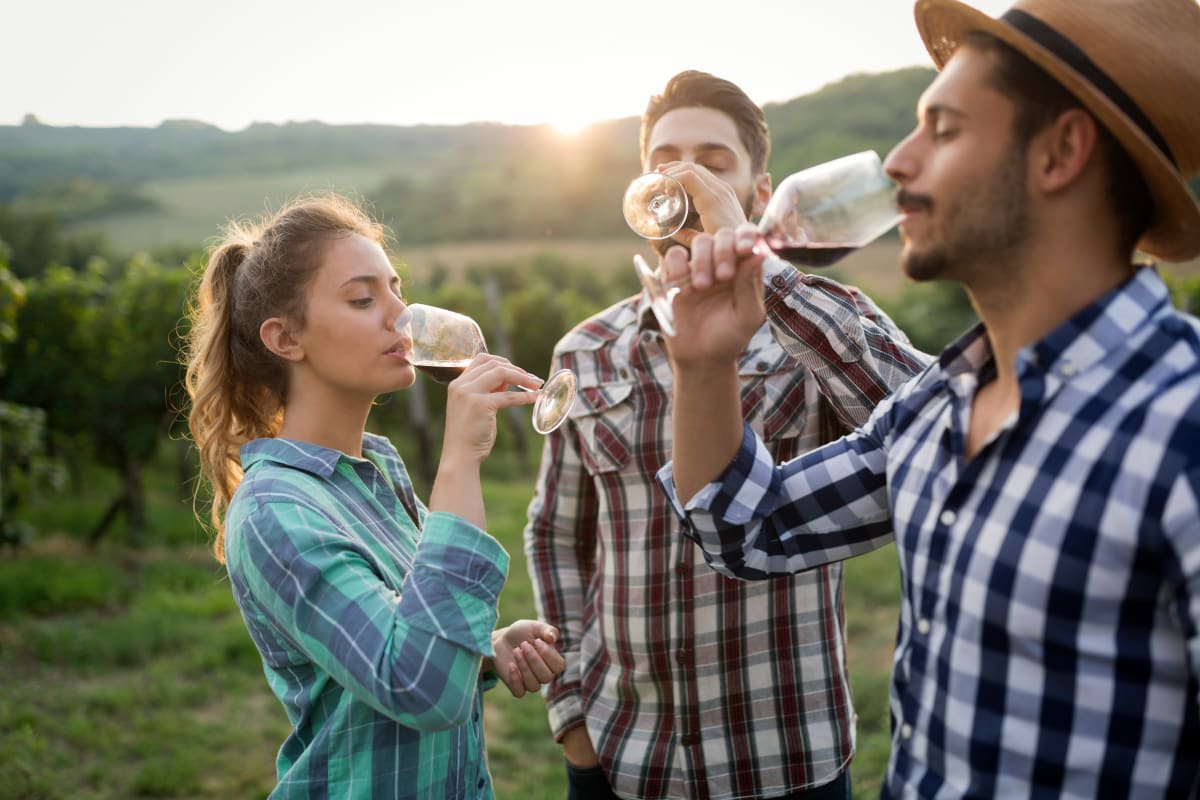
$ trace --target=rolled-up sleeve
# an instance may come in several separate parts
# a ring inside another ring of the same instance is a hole
[[[397,592],[374,571],[366,555],[318,510],[289,503],[259,503],[230,536],[229,566],[244,607],[256,609],[275,630],[290,638],[289,644],[359,699],[402,724],[421,730],[438,730],[463,724],[472,712],[482,658],[492,655],[491,633],[496,623],[496,602],[507,573],[508,555],[495,539],[455,515],[436,512],[428,515],[411,569]]]

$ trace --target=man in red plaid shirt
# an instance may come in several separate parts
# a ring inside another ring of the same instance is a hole
[[[848,766],[854,750],[854,714],[845,657],[841,565],[754,584],[727,579],[707,567],[697,548],[685,537],[654,475],[670,458],[672,377],[662,334],[645,296],[633,296],[582,322],[557,344],[553,368],[571,368],[579,378],[579,394],[567,423],[546,438],[536,496],[530,506],[525,543],[540,615],[560,630],[567,670],[545,689],[552,732],[563,746],[572,798],[849,798]],[[926,359],[865,295],[833,281],[800,273],[783,261],[768,261],[764,288],[819,322],[804,345],[825,363],[821,370],[809,371],[763,325],[742,355],[739,363],[742,414],[783,461],[864,422],[875,403],[924,366]],[[761,213],[770,195],[769,136],[762,111],[734,83],[691,70],[673,77],[662,94],[651,98],[641,126],[642,167],[671,174],[687,188],[693,211],[685,229],[659,246],[688,245],[698,232],[733,226]]]

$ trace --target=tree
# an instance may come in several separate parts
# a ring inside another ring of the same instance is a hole
[[[175,418],[171,396],[179,387],[181,375],[175,343],[191,273],[181,267],[166,268],[143,257],[135,257],[119,272],[96,260],[81,274],[62,267],[50,267],[41,278],[29,281],[28,301],[18,317],[21,336],[7,348],[9,369],[3,389],[7,398],[44,409],[52,440],[65,452],[76,454],[86,444],[99,462],[117,471],[122,488],[89,536],[93,542],[102,535],[119,512],[124,512],[131,540],[139,541],[145,527],[145,506],[140,473]]]
[[[122,479],[122,490],[110,508],[110,519],[102,519],[90,536],[94,540],[100,538],[116,509],[124,510],[130,536],[138,540],[146,527],[145,506],[141,477],[143,468],[155,453],[159,442],[177,419],[176,410],[183,407],[179,396],[182,378],[176,337],[181,334],[184,306],[191,275],[181,267],[167,268],[139,255],[127,264],[122,275],[110,284],[107,300],[93,320],[93,341],[100,349],[92,361],[93,381],[93,415],[87,429],[94,451],[100,462],[116,470]]]
[[[0,545],[17,545],[28,541],[35,533],[30,525],[16,520],[14,512],[31,503],[41,489],[61,487],[63,473],[59,464],[47,455],[45,447],[45,411],[7,402],[0,399]],[[4,375],[5,367],[2,345],[15,341],[17,334],[16,318],[25,301],[25,288],[7,268],[7,247],[0,240],[0,377]]]

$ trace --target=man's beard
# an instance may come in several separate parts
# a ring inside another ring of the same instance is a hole
[[[985,184],[963,193],[961,198],[934,202],[930,196],[910,194],[901,189],[896,198],[900,204],[923,208],[931,224],[929,233],[942,236],[942,241],[932,243],[926,251],[915,251],[907,243],[900,259],[904,272],[915,281],[946,279],[968,280],[977,266],[988,266],[1014,252],[1028,237],[1030,225],[1025,169],[1025,150],[1014,143]],[[933,213],[938,206],[944,210],[940,225],[936,223]]]
[[[688,201],[689,212],[682,228],[703,232],[700,216],[696,211],[690,195]],[[665,255],[668,249],[675,246],[684,247],[690,253],[690,248],[671,238],[652,240],[651,245],[661,258]],[[742,207],[747,219],[750,219],[755,199],[755,193],[752,189],[742,200]]]

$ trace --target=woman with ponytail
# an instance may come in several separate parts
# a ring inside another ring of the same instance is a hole
[[[237,604],[263,661],[269,684],[286,709],[294,728],[277,755],[277,786],[271,798],[410,798],[492,797],[482,733],[482,689],[501,679],[516,697],[537,689],[564,668],[553,626],[526,619],[496,630],[497,600],[507,572],[509,555],[486,531],[479,467],[495,443],[497,409],[533,401],[534,393],[505,391],[510,384],[536,389],[540,380],[498,356],[481,354],[449,388],[442,458],[427,506],[415,498],[406,468],[390,441],[365,431],[369,412],[378,395],[405,389],[415,381],[401,318],[406,308],[398,278],[383,248],[383,230],[355,205],[337,196],[296,201],[259,225],[233,224],[209,258],[192,312],[185,379],[191,402],[189,423],[211,491],[215,555],[227,568]]]

